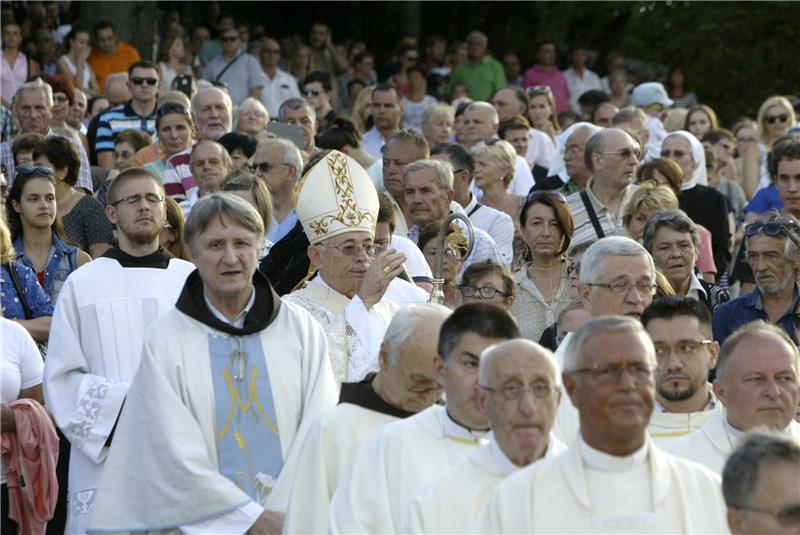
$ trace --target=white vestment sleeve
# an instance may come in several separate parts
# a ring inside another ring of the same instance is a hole
[[[377,313],[372,311],[368,311],[365,305],[358,295],[355,295],[345,309],[345,318],[347,323],[361,341],[369,356],[373,359],[377,366],[377,358],[383,338],[383,336],[388,326],[387,322]],[[373,308],[382,306],[380,302],[375,304]]]
[[[321,421],[319,417],[305,439],[298,460],[293,482],[288,509],[284,522],[284,533],[326,533],[328,529],[327,515],[330,504],[330,500],[335,488],[331,488],[330,482],[335,480],[332,473],[335,467],[331,466],[327,461],[327,450],[336,446],[323,441]]]
[[[180,528],[184,535],[216,535],[221,533],[232,534],[245,534],[260,516],[263,512],[263,507],[254,502],[250,503],[224,515],[208,520],[192,524],[182,525]]]

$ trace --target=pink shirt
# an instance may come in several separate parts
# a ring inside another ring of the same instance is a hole
[[[25,54],[19,52],[13,67],[8,63],[4,54],[2,54],[2,61],[0,64],[0,94],[4,100],[10,104],[17,90],[26,80],[28,76],[28,60]]]
[[[556,112],[560,113],[569,109],[569,97],[570,95],[567,81],[562,72],[555,67],[550,73],[544,71],[540,65],[536,65],[525,72],[523,80],[523,88],[539,85],[545,85],[550,87],[555,99],[556,107]]]
[[[712,236],[710,231],[701,225],[695,224],[696,231],[697,231],[700,244],[696,265],[701,273],[717,273],[717,269],[714,261],[711,240]]]

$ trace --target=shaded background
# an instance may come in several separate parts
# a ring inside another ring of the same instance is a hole
[[[376,56],[376,67],[386,63],[399,39],[405,35],[416,35],[424,46],[424,37],[440,33],[450,42],[463,39],[470,30],[480,29],[489,36],[490,49],[498,59],[509,50],[518,53],[524,70],[533,65],[536,45],[541,40],[553,40],[559,45],[559,63],[565,68],[568,45],[580,40],[592,50],[593,69],[604,76],[604,57],[611,51],[620,51],[627,55],[629,67],[644,80],[664,78],[670,65],[681,64],[686,68],[688,89],[696,92],[701,101],[713,107],[725,125],[741,114],[755,115],[762,100],[773,94],[796,94],[800,92],[798,2],[418,2],[81,2],[76,5],[81,23],[90,26],[101,17],[114,21],[121,38],[134,43],[147,58],[158,21],[162,29],[167,12],[177,10],[187,31],[197,24],[210,25],[217,10],[233,15],[237,23],[263,24],[268,34],[277,38],[298,34],[306,38],[312,21],[325,20],[332,26],[334,42],[363,41]]]

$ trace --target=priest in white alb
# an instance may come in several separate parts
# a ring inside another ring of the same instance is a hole
[[[284,297],[285,301],[295,303],[309,311],[323,325],[329,344],[329,355],[337,382],[353,382],[362,380],[367,373],[378,370],[378,354],[385,331],[393,315],[403,303],[428,301],[427,293],[412,283],[397,278],[404,270],[405,255],[392,249],[380,251],[374,241],[379,203],[377,193],[368,174],[355,160],[337,151],[329,151],[305,175],[298,186],[296,212],[310,243],[306,252],[317,275],[301,288]]]
[[[52,321],[43,381],[47,408],[71,445],[69,467],[67,534],[85,534],[96,499],[106,458],[116,422],[130,383],[138,367],[146,328],[160,314],[172,307],[186,278],[195,267],[188,262],[174,258],[159,243],[159,233],[166,223],[163,187],[152,175],[140,168],[133,168],[120,173],[108,189],[107,217],[117,226],[118,245],[71,274],[62,288]]]
[[[704,425],[707,420],[721,408],[708,379],[709,373],[716,366],[719,344],[713,340],[710,313],[707,307],[695,298],[682,295],[659,298],[644,310],[641,320],[655,346],[657,365],[655,372],[656,402],[648,427],[648,431],[655,444],[663,448]]]
[[[491,429],[490,440],[442,475],[430,488],[414,499],[403,529],[403,533],[467,533],[472,530],[491,492],[500,481],[522,468],[541,459],[554,457],[567,448],[550,433],[554,421],[561,394],[557,379],[558,371],[552,352],[527,339],[516,339],[490,346],[481,357],[478,405],[487,416]]]
[[[670,445],[667,450],[674,454],[704,465],[720,474],[728,457],[745,436],[748,431],[757,427],[764,427],[786,435],[800,444],[800,424],[795,420],[800,394],[800,360],[797,347],[781,328],[763,321],[755,321],[742,326],[727,338],[720,349],[714,386],[718,398],[724,408],[716,413],[699,429]]]
[[[282,302],[256,267],[265,232],[261,218],[249,203],[229,193],[217,193],[201,198],[189,213],[184,234],[197,268],[188,278],[175,306],[150,327],[146,334],[141,365],[130,388],[116,430],[91,527],[93,532],[170,531],[214,534],[275,533],[281,530],[299,448],[316,415],[335,405],[338,392],[326,354],[326,339],[320,326],[304,309]]]
[[[706,468],[665,453],[653,444],[646,430],[654,403],[653,370],[656,364],[654,347],[638,320],[616,316],[596,318],[575,332],[569,343],[562,379],[567,392],[579,413],[580,427],[578,435],[567,451],[554,458],[540,461],[510,476],[496,487],[481,515],[477,527],[480,532],[503,533],[726,533],[725,510],[719,476]]]
[[[434,368],[437,379],[444,387],[447,405],[435,405],[410,418],[389,424],[361,448],[346,479],[340,484],[333,497],[330,510],[330,533],[386,533],[399,532],[414,498],[451,467],[470,454],[487,438],[488,422],[477,406],[478,368],[481,353],[490,345],[519,336],[518,326],[508,312],[493,305],[482,303],[460,305],[447,319],[440,329]]]
[[[398,311],[389,325],[380,352],[380,370],[367,376],[362,382],[341,384],[340,404],[319,415],[305,440],[298,459],[285,525],[286,533],[327,533],[330,502],[340,482],[346,478],[360,447],[375,435],[381,427],[395,421],[409,417],[429,407],[441,397],[441,387],[433,375],[433,365],[441,325],[451,312],[442,305],[427,303],[408,306]]]

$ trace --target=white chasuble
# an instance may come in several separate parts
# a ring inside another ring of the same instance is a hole
[[[653,411],[647,430],[656,445],[664,450],[671,444],[702,427],[714,413],[720,411],[720,404],[715,407],[715,408],[696,412],[686,413],[677,413],[661,411],[657,409]]]
[[[649,438],[642,449],[628,457],[614,457],[595,450],[587,456],[580,437],[563,454],[522,469],[497,485],[480,516],[477,526],[478,531],[496,533],[700,533],[727,533],[726,508],[722,497],[720,477],[707,469],[665,453],[655,446]]]
[[[231,478],[222,473],[235,465],[222,466],[226,459],[217,446],[220,438],[218,395],[213,374],[211,339],[229,340],[229,336],[176,309],[170,311],[148,330],[139,371],[131,386],[116,430],[92,524],[92,532],[154,531],[175,529],[202,523],[240,511],[256,502],[243,483],[250,475],[282,465],[275,483],[256,477],[256,491],[262,481],[264,500],[259,504],[269,511],[285,513],[293,474],[302,441],[316,416],[324,410],[335,405],[338,394],[326,353],[326,340],[321,328],[305,310],[283,302],[273,293],[279,307],[267,326],[252,337],[252,343],[260,343],[260,351],[244,344],[251,366],[255,358],[264,358],[265,376],[258,372],[259,398],[249,389],[235,404],[242,402],[239,420],[235,408],[228,434],[237,426],[245,426],[254,409],[261,414],[251,424],[263,426],[266,414],[279,437],[280,462],[266,451],[268,462],[254,458],[262,452],[252,451],[254,464]],[[259,411],[256,400],[266,403],[270,391],[274,413]],[[221,526],[217,521],[216,532],[244,532]],[[230,374],[238,369],[234,362]],[[261,377],[269,383],[262,386]]]
[[[509,460],[492,436],[490,443],[481,445],[474,452],[447,471],[429,488],[414,499],[403,527],[403,533],[467,533],[473,530],[480,514],[495,486],[508,476],[520,469]],[[566,450],[566,446],[551,434],[548,447],[542,460],[552,458]]]
[[[455,423],[447,417],[445,407],[435,405],[410,418],[387,425],[372,439],[361,448],[354,462],[349,475],[339,486],[332,499],[330,511],[330,533],[394,533],[399,532],[411,505],[413,498],[423,491],[444,472],[474,451],[480,442],[478,438],[472,438],[468,431],[462,428],[460,433],[454,432]]]
[[[165,269],[150,267],[124,267],[116,260],[101,256],[72,273],[62,287],[52,321],[43,381],[46,406],[71,444],[69,472],[67,534],[85,533],[101,481],[104,463],[108,450],[107,443],[140,360],[145,330],[153,320],[174,306],[186,278],[195,269],[191,263],[172,258]]]

